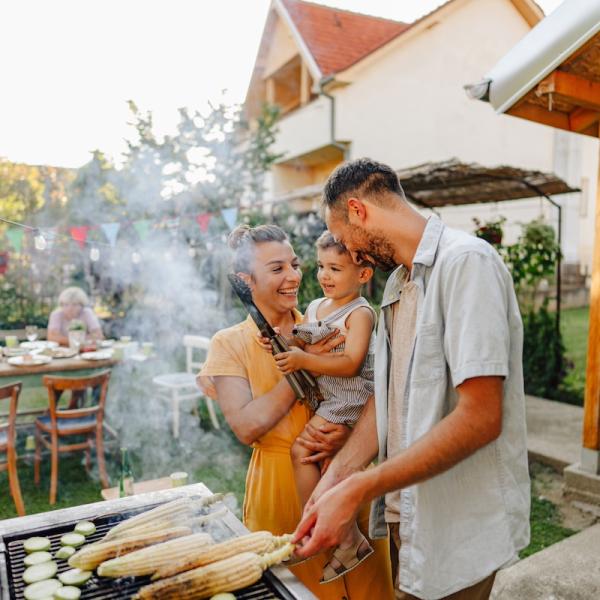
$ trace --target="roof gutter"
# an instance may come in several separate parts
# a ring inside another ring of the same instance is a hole
[[[332,75],[323,78],[319,81],[318,86],[319,95],[327,98],[330,102],[330,145],[340,150],[343,154],[344,161],[348,160],[348,146],[337,141],[335,128],[336,120],[336,110],[335,97],[325,91],[326,86],[327,86],[335,81],[335,77]]]

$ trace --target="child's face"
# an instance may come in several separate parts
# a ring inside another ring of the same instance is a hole
[[[333,299],[339,299],[351,295],[360,293],[361,286],[369,280],[372,274],[372,269],[355,264],[348,253],[340,253],[334,248],[329,248],[325,249],[318,249],[317,255],[318,259],[318,272],[317,277],[323,291],[325,297]]]

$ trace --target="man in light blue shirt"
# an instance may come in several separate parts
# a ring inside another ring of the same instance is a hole
[[[386,518],[397,501],[397,548],[398,598],[437,600],[443,598],[488,598],[496,571],[516,559],[519,550],[529,543],[529,493],[522,366],[522,325],[511,277],[496,251],[486,242],[447,227],[435,216],[425,219],[407,203],[396,175],[390,167],[365,158],[340,165],[327,181],[323,201],[329,231],[360,261],[365,259],[388,269],[397,267],[388,280],[383,297],[376,352],[375,397],[370,400],[345,447],[336,456],[312,497],[295,537],[303,542],[298,556],[308,556],[339,543],[363,502],[375,500],[371,523],[371,535],[387,536]],[[402,302],[402,288],[408,281],[416,292],[412,345],[395,346],[399,324],[393,321],[394,306]],[[389,370],[400,363],[404,375],[399,378]],[[377,467],[363,470],[378,455]],[[398,379],[402,389],[389,387]],[[398,449],[387,457],[389,447]]]

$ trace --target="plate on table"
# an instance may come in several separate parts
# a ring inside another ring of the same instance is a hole
[[[36,355],[30,355],[18,356],[12,357],[7,359],[8,364],[15,366],[20,366],[24,367],[31,366],[37,366],[41,365],[46,364],[52,361],[52,358],[48,356],[38,354]]]
[[[38,341],[31,341],[22,342],[20,345],[21,348],[30,349],[41,349],[54,348],[58,347],[59,343],[52,341],[40,340]]]
[[[44,354],[56,359],[71,358],[78,354],[77,350],[72,349],[67,347],[59,347],[55,348],[51,348],[44,351]]]
[[[113,353],[112,350],[104,350],[100,351],[86,352],[80,354],[80,358],[86,360],[93,360],[91,361],[100,360],[105,360],[111,358]]]
[[[4,355],[8,357],[22,356],[23,355],[28,353],[28,350],[24,348],[14,347],[3,347],[2,350]]]

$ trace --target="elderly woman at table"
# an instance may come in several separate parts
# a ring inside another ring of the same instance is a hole
[[[289,448],[300,435],[311,416],[310,409],[297,401],[291,388],[277,367],[273,357],[262,349],[255,323],[249,316],[245,321],[219,332],[213,337],[207,357],[198,379],[204,390],[216,399],[229,425],[239,440],[253,448],[247,475],[243,513],[245,525],[252,531],[265,530],[278,534],[293,532],[301,517],[301,506],[296,490]],[[235,252],[234,270],[251,288],[254,302],[272,326],[278,327],[284,336],[291,337],[292,330],[302,317],[296,308],[298,288],[302,277],[298,259],[284,232],[274,225],[262,225],[257,227],[240,226],[231,233],[229,243]],[[389,565],[387,540],[371,541],[376,552],[353,570],[331,583],[318,585],[327,556],[318,556],[303,564],[291,568],[294,573],[320,600],[364,599],[369,597],[386,600],[394,598]],[[322,451],[313,457],[319,460],[335,453],[347,438],[349,432],[344,425],[328,424],[307,443],[307,447]],[[360,512],[359,527],[367,534],[368,505]],[[328,340],[315,350],[328,351],[337,343]]]
[[[59,307],[52,312],[49,319],[47,337],[49,341],[55,341],[62,345],[69,346],[68,333],[70,323],[75,320],[81,321],[85,325],[86,337],[95,340],[102,340],[103,336],[99,321],[95,314],[89,306],[89,300],[87,295],[80,287],[69,287],[62,291],[58,299]]]

